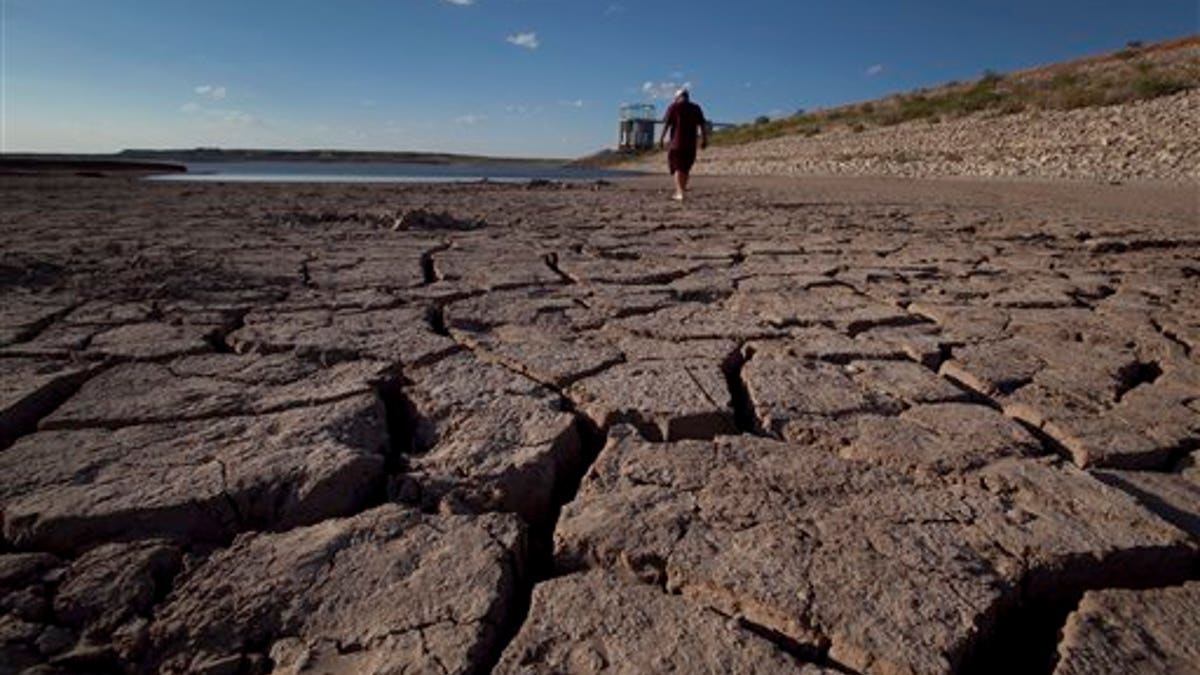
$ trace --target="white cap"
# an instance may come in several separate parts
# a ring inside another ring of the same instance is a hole
[[[689,92],[687,87],[680,87],[675,93],[675,97],[677,98],[681,96],[688,95]]]

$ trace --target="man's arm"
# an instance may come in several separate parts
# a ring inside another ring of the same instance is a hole
[[[700,119],[698,129],[701,149],[706,149],[708,141],[708,123],[701,110],[699,115]]]
[[[673,128],[672,113],[674,106],[668,107],[668,109],[663,118],[663,129],[659,141],[659,145],[660,149],[665,146],[665,144],[668,133]]]

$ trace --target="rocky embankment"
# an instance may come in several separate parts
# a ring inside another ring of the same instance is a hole
[[[0,672],[32,675],[338,673],[1032,673],[1193,672],[1200,661],[1200,294],[1195,193],[1188,187],[964,181],[706,179],[689,204],[672,203],[664,179],[585,185],[191,185],[112,180],[3,178],[5,238],[0,270]]]
[[[916,177],[1020,177],[1101,181],[1126,180],[1159,180],[1194,184],[1200,180],[1200,90],[1193,90],[1166,97],[1117,105],[1062,111],[1043,110],[1010,114],[982,113],[941,122],[915,121],[893,126],[869,128],[857,132],[843,125],[810,137],[794,135],[728,147],[714,147],[700,154],[696,172],[702,175],[877,175]],[[622,168],[665,172],[665,158],[658,155]]]

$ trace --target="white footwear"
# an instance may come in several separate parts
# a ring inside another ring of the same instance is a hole
[[[684,194],[680,192],[677,192],[673,194],[672,199],[680,202],[684,201]]]

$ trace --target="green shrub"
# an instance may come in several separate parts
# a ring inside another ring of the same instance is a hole
[[[972,83],[953,82],[936,88],[922,88],[874,101],[809,112],[800,109],[792,116],[774,121],[762,115],[751,123],[717,132],[712,140],[717,145],[735,144],[793,134],[815,136],[831,125],[842,126],[857,134],[873,126],[886,126],[921,120],[931,124],[961,116],[979,113],[1003,115],[1027,111],[1035,114],[1040,110],[1068,110],[1159,97],[1200,86],[1200,60],[1192,59],[1182,68],[1159,69],[1146,55],[1140,42],[1130,41],[1123,50],[1114,54],[1129,63],[1098,71],[1070,66],[1056,68],[1057,73],[1050,77],[1005,76],[990,69],[984,70],[980,78]]]
[[[1187,83],[1169,78],[1152,75],[1143,75],[1134,80],[1133,88],[1139,98],[1145,99],[1171,95],[1191,88]]]

